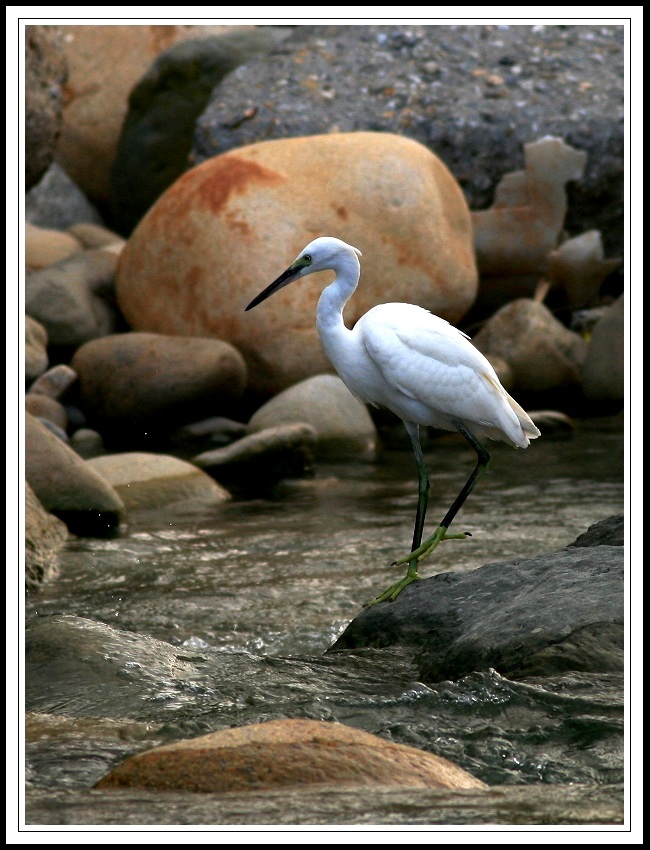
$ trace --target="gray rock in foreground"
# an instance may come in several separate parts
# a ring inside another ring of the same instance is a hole
[[[416,660],[422,681],[432,682],[459,678],[471,672],[493,668],[509,678],[555,675],[570,670],[585,672],[622,672],[624,641],[622,515],[594,525],[573,544],[557,552],[519,561],[487,564],[471,573],[445,573],[411,584],[394,602],[377,604],[361,612],[337,640],[329,651],[402,644],[416,647]]]

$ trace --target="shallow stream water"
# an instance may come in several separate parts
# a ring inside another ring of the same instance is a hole
[[[59,578],[26,599],[25,729],[26,824],[376,824],[495,823],[493,810],[471,815],[429,793],[409,795],[317,795],[304,788],[291,794],[212,800],[213,795],[157,795],[136,790],[112,795],[91,790],[94,783],[128,755],[171,740],[284,716],[338,721],[446,757],[493,787],[537,789],[520,813],[503,814],[506,823],[562,822],[571,817],[561,806],[586,787],[578,809],[592,823],[620,823],[623,778],[624,676],[568,674],[550,679],[513,682],[490,670],[432,686],[423,685],[400,648],[328,655],[326,650],[366,603],[396,579],[391,563],[409,547],[416,500],[415,468],[409,448],[383,452],[375,461],[319,464],[313,478],[282,482],[262,497],[238,497],[211,513],[145,512],[131,514],[127,532],[112,540],[73,539],[62,554]],[[578,421],[571,437],[539,439],[525,452],[494,444],[491,469],[480,481],[453,525],[473,537],[444,543],[420,571],[425,575],[451,570],[471,570],[489,562],[523,558],[563,548],[595,522],[624,511],[624,427],[621,417]],[[426,452],[432,480],[428,526],[437,524],[474,465],[473,452],[453,436],[429,442]]]

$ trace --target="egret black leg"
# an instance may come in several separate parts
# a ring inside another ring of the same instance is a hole
[[[451,523],[473,489],[480,477],[488,468],[491,457],[489,451],[460,423],[455,423],[458,430],[475,450],[477,454],[477,462],[475,467],[464,486],[434,533],[408,555],[396,562],[397,565],[409,562],[409,569],[414,559],[418,562],[429,555],[437,546],[440,541],[447,539],[460,539],[469,536],[468,532],[450,535],[447,531]]]
[[[477,454],[477,463],[475,468],[458,496],[445,516],[440,525],[446,529],[451,523],[459,510],[473,489],[481,475],[485,472],[489,465],[491,457],[489,451],[467,430],[461,424],[457,424],[457,428],[474,449]]]
[[[405,427],[410,437],[415,458],[418,476],[418,499],[411,551],[415,551],[421,544],[430,488],[430,483],[419,437],[419,425],[405,422]]]
[[[442,540],[455,539],[464,539],[469,533],[448,534],[448,527],[473,489],[482,473],[488,468],[490,457],[488,450],[460,423],[455,423],[457,428],[477,453],[477,464],[464,486],[434,533],[421,544],[429,490],[429,480],[420,444],[417,426],[406,426],[412,442],[419,476],[418,504],[414,531],[412,551],[393,565],[408,564],[406,575],[371,602],[369,606],[384,601],[394,601],[404,588],[420,578],[417,570],[419,562],[430,554]]]
[[[421,544],[426,513],[430,488],[430,484],[419,436],[419,428],[417,424],[404,421],[404,425],[410,438],[415,458],[418,476],[418,498],[412,545],[412,551],[418,550]],[[411,560],[407,557],[404,562],[409,561],[406,575],[398,582],[394,584],[368,604],[368,606],[384,601],[393,601],[405,587],[420,578],[417,570],[418,558],[416,557]]]

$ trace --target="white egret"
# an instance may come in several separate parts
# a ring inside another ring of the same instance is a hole
[[[308,244],[286,271],[251,301],[246,310],[251,309],[291,282],[314,272],[328,270],[335,271],[335,279],[322,291],[317,308],[316,324],[326,354],[343,381],[354,395],[364,403],[389,409],[403,421],[412,444],[419,479],[418,498],[411,552],[393,564],[408,564],[406,575],[369,604],[394,600],[405,587],[419,578],[418,563],[432,552],[442,540],[470,536],[468,532],[449,534],[449,526],[489,463],[490,455],[482,442],[486,438],[505,442],[514,447],[525,448],[540,432],[526,412],[504,389],[489,361],[471,343],[468,336],[441,318],[418,306],[405,303],[387,303],[373,307],[349,330],[344,323],[342,311],[357,287],[360,275],[359,250],[334,237],[319,237]],[[477,464],[459,494],[433,534],[422,542],[430,485],[419,437],[419,425],[460,432],[477,453]]]

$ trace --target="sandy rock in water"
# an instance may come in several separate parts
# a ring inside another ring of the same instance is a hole
[[[133,786],[202,792],[244,791],[320,784],[400,787],[460,788],[483,788],[485,784],[447,760],[411,747],[391,743],[377,736],[336,723],[296,719],[286,719],[229,729],[159,747],[136,755],[115,768],[94,787],[105,789]]]
[[[87,461],[90,468],[96,471],[110,483],[122,499],[127,509],[162,509],[177,504],[186,509],[188,505],[208,507],[225,502],[230,498],[229,493],[206,473],[190,463],[171,456],[139,452],[127,452],[101,456]]]

